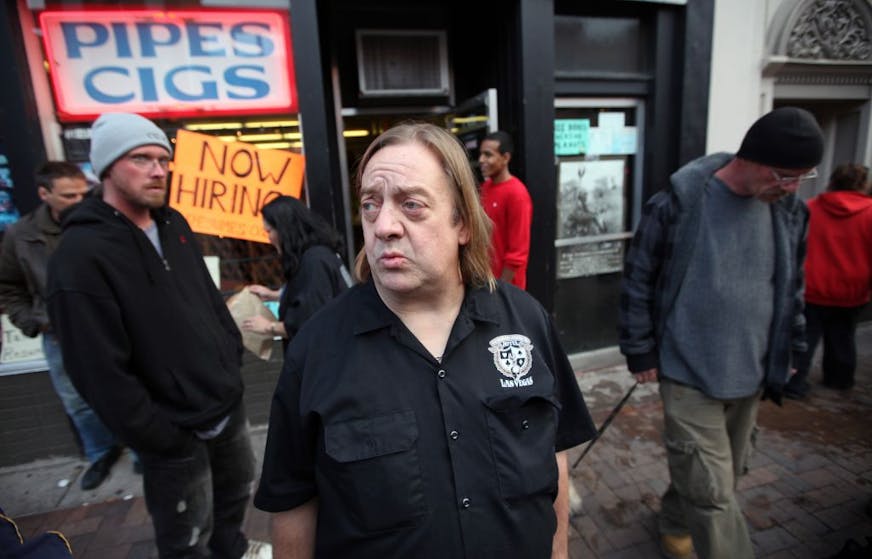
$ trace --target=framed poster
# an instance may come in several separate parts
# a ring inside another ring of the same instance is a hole
[[[559,165],[558,183],[557,264],[557,278],[567,278],[594,275],[621,271],[623,262],[623,241],[606,239],[609,235],[622,233],[624,229],[626,160],[622,157],[617,159],[583,160],[562,160]]]

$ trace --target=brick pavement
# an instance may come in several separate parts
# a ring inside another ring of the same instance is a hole
[[[861,542],[872,535],[872,520],[863,510],[872,497],[872,435],[869,431],[872,395],[872,323],[861,328],[861,356],[856,389],[838,393],[818,386],[806,402],[787,401],[781,409],[766,401],[761,406],[757,444],[749,473],[739,482],[740,500],[747,516],[757,556],[763,559],[823,559],[837,552],[849,537]],[[655,386],[640,386],[597,444],[572,473],[572,480],[583,499],[583,512],[571,518],[570,558],[658,558],[656,514],[668,477],[659,433],[663,419]],[[68,536],[78,559],[134,559],[155,557],[152,530],[142,497],[137,494],[87,505],[15,517],[26,538],[49,529],[58,529]],[[630,386],[630,377],[622,366],[579,374],[579,381],[598,426]],[[268,542],[268,515],[251,508],[245,526],[250,537]],[[570,465],[582,451],[582,446],[570,452]],[[819,371],[812,372],[812,381],[819,379]]]
[[[822,559],[836,554],[850,537],[863,544],[872,534],[872,519],[864,511],[872,499],[872,435],[870,417],[872,413],[872,323],[860,328],[857,385],[852,391],[834,391],[817,385],[809,398],[801,402],[787,400],[782,408],[764,401],[760,408],[756,446],[747,475],[741,478],[738,485],[740,502],[747,518],[758,559]],[[662,409],[653,385],[640,386],[594,448],[572,473],[573,482],[583,500],[583,514],[571,518],[570,557],[607,559],[659,557],[656,514],[659,509],[659,498],[668,484],[665,451],[661,445]],[[617,403],[630,385],[625,368],[618,367],[589,382],[582,373],[580,380],[598,426],[607,416],[611,406]],[[581,452],[581,447],[570,452],[570,465]],[[812,381],[820,380],[818,366],[812,372]]]

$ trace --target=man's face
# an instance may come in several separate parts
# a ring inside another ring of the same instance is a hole
[[[397,297],[419,296],[431,293],[437,294],[460,282],[459,249],[469,241],[467,228],[456,215],[454,200],[449,182],[436,156],[418,142],[381,148],[370,160],[363,173],[361,188],[361,213],[366,255],[372,272],[373,279],[381,293]]]
[[[478,161],[483,176],[487,178],[492,178],[501,174],[506,168],[510,158],[510,154],[501,154],[499,150],[500,145],[498,141],[494,140],[484,140],[480,147],[480,153]]]
[[[80,202],[88,191],[88,186],[86,180],[80,177],[63,177],[52,180],[52,189],[50,190],[42,186],[38,187],[38,194],[40,198],[49,208],[50,214],[55,221],[58,221],[61,213],[68,208]]]
[[[164,205],[167,188],[167,182],[169,159],[169,152],[163,147],[152,145],[138,147],[128,152],[113,163],[109,171],[108,180],[121,202],[134,210],[151,209],[158,208]]]
[[[796,193],[804,176],[814,170],[814,168],[792,169],[776,168],[757,164],[756,176],[750,183],[751,195],[766,203],[773,203],[787,195]]]

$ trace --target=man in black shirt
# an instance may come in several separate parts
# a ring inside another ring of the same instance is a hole
[[[593,437],[593,424],[548,314],[533,298],[513,286],[495,281],[489,266],[489,222],[479,203],[474,180],[464,149],[450,133],[429,124],[395,126],[377,138],[364,155],[357,178],[365,243],[354,270],[361,282],[308,321],[290,344],[273,402],[262,477],[254,504],[273,513],[272,536],[275,557],[566,557],[568,513],[568,469],[565,451]]]

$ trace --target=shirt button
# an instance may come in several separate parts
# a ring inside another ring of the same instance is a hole
[[[524,419],[521,423],[522,429],[527,430],[525,429],[529,429],[529,424],[528,420]]]
[[[446,373],[444,370],[440,369],[437,373],[438,378],[442,379],[445,378],[446,374]]]
[[[471,503],[469,498],[463,498],[461,502],[462,507],[465,508],[469,508]]]
[[[450,438],[453,440],[457,440],[459,436],[459,435],[458,431],[454,430],[452,430],[449,434]]]

